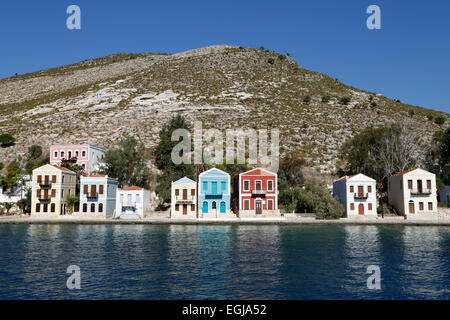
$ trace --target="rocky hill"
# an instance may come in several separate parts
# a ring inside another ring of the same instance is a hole
[[[430,142],[431,136],[440,127],[427,117],[443,115],[448,120],[448,114],[401,103],[375,93],[367,92],[348,86],[329,76],[304,69],[295,62],[290,56],[273,52],[240,47],[224,46],[212,46],[171,55],[165,54],[118,54],[0,80],[0,133],[9,133],[18,139],[16,146],[0,150],[0,161],[5,163],[24,153],[31,144],[39,144],[46,148],[52,143],[72,143],[87,142],[108,148],[115,145],[124,135],[132,135],[142,140],[149,149],[157,143],[159,130],[164,122],[179,112],[190,121],[203,120],[203,128],[279,128],[281,152],[297,152],[306,159],[311,167],[324,172],[331,172],[335,170],[339,148],[344,141],[367,126],[374,126],[395,122],[407,122],[425,143]]]

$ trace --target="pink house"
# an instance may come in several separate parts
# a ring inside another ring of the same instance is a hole
[[[60,165],[63,160],[72,160],[77,164],[85,168],[85,172],[89,175],[93,172],[99,169],[99,165],[98,161],[103,159],[105,153],[104,149],[92,145],[86,144],[76,144],[74,145],[52,145],[50,148],[50,164],[55,165]]]

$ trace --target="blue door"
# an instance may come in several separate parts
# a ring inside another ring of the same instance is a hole
[[[206,201],[204,201],[202,207],[202,212],[204,213],[208,213],[208,202]]]
[[[225,213],[226,211],[226,207],[225,202],[221,202],[220,205],[220,213]]]
[[[215,195],[217,194],[217,182],[212,182],[212,194]]]

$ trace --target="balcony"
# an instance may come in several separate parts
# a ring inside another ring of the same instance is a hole
[[[191,203],[195,201],[195,197],[191,196],[189,196],[185,198],[183,196],[179,195],[177,196],[176,197],[176,202],[181,203],[182,203],[186,204]]]
[[[266,190],[265,190],[254,189],[251,191],[252,195],[266,195]]]
[[[432,193],[431,189],[425,188],[421,189],[410,189],[410,192],[411,196],[424,196],[426,197],[431,195]]]
[[[86,196],[88,200],[94,200],[98,199],[98,193],[89,193],[91,194],[87,194]]]
[[[357,200],[366,200],[368,197],[368,193],[363,194],[365,193],[360,194],[362,193],[355,193],[354,195],[354,199]]]
[[[42,196],[38,197],[38,199],[40,202],[47,203],[51,201],[51,197],[47,196]]]
[[[122,204],[122,210],[134,210],[132,211],[136,210],[136,203],[128,203],[126,204]]]
[[[43,181],[39,182],[38,183],[41,189],[51,189],[52,185],[49,181],[41,182]]]

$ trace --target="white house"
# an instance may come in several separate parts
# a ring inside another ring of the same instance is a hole
[[[389,203],[396,209],[399,214],[404,215],[414,214],[433,213],[437,212],[436,179],[434,174],[422,169],[415,169],[395,174],[388,179],[388,195]]]
[[[196,182],[186,177],[184,177],[172,183],[171,198],[171,218],[197,218],[197,202],[196,200],[197,196],[196,192],[197,188]]]
[[[337,180],[333,184],[333,195],[337,197],[344,207],[347,217],[363,216],[370,216],[377,217],[376,181],[375,180],[361,173],[351,176],[345,176]]]
[[[102,174],[95,174],[87,177],[83,176],[80,177],[80,200],[79,213],[83,216],[89,216],[87,215],[96,216],[109,217],[113,215],[116,204],[116,197],[118,184],[118,180]]]
[[[118,189],[117,193],[116,202],[116,206],[115,217],[119,217],[124,218],[133,217],[144,218],[149,213],[150,209],[150,191],[136,186],[132,186],[126,188]]]

